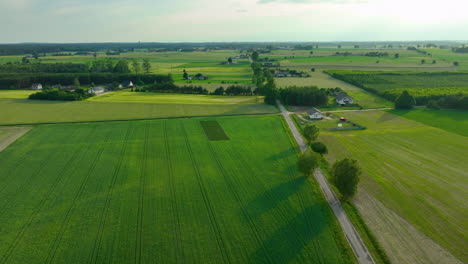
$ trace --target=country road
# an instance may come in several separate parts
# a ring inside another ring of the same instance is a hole
[[[334,193],[320,168],[315,170],[314,175],[319,185],[341,226],[347,240],[350,244],[354,253],[360,264],[373,264],[375,263],[360,236],[347,216],[346,213]],[[285,108],[278,100],[277,103],[294,137],[300,148],[301,152],[307,150],[308,146],[297,129],[289,115],[292,114],[285,109]]]

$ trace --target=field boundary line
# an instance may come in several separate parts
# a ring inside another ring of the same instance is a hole
[[[132,125],[128,126],[123,145],[121,150],[119,159],[115,167],[114,174],[112,177],[111,182],[109,188],[107,192],[106,199],[98,228],[98,230],[93,244],[93,248],[90,256],[89,263],[97,263],[98,259],[99,249],[101,247],[102,239],[103,234],[108,213],[112,198],[114,187],[121,169],[125,154],[127,149],[128,143],[128,139],[133,131],[134,129]]]
[[[176,223],[173,223],[174,227],[173,231],[175,239],[175,249],[176,253],[175,258],[176,262],[179,262],[180,255],[184,256],[184,251],[180,244],[181,231],[180,222],[177,203],[177,198],[175,193],[174,176],[171,153],[169,144],[167,126],[168,121],[165,121],[163,129],[164,141],[165,141],[164,145],[166,156],[166,160],[168,168],[169,184],[170,192],[172,198],[170,204],[172,213],[172,217]]]
[[[219,156],[215,154],[215,151],[213,146],[207,137],[208,142],[207,143],[211,156],[215,160],[219,170],[223,176],[231,193],[234,197],[241,209],[244,215],[247,219],[250,228],[253,232],[255,239],[260,247],[261,247],[267,259],[268,263],[275,263],[272,259],[260,237],[259,231],[252,218],[247,211],[245,205],[239,195],[237,191],[235,190],[234,185],[227,173],[224,167],[219,159]],[[234,176],[233,179],[237,179]],[[218,154],[221,155],[223,154]]]
[[[8,199],[4,199],[6,200],[5,204],[1,205],[0,208],[0,214],[2,214],[4,210],[8,207],[8,205],[15,202],[19,193],[21,193],[23,189],[33,181],[42,171],[51,158],[54,157],[60,153],[57,152],[50,152],[46,159],[45,159],[40,163],[39,168],[32,173],[21,186],[16,189],[13,193],[9,195]],[[69,134],[69,137],[73,138],[75,133],[77,133],[75,129],[70,136]],[[6,185],[2,190],[3,192],[3,190],[8,187]]]
[[[261,116],[276,115],[280,115],[280,112],[273,112],[271,113],[256,113],[234,114],[230,114],[208,115],[181,116],[159,117],[138,118],[132,119],[121,119],[99,120],[79,121],[57,122],[48,122],[26,123],[0,124],[0,127],[24,126],[47,125],[70,124],[80,124],[95,123],[118,122],[136,121],[153,120],[177,119],[189,119],[193,118],[216,117],[221,117],[228,116],[226,117],[233,116],[231,117],[240,116]]]
[[[28,228],[34,220],[36,216],[42,209],[55,189],[64,178],[64,174],[69,168],[72,163],[75,162],[77,156],[82,153],[76,149],[75,152],[69,157],[64,165],[60,170],[60,172],[46,192],[35,208],[25,224],[22,225],[21,229],[17,235],[16,235],[14,240],[12,244],[10,244],[5,254],[2,258],[2,263],[6,263],[9,259],[13,253],[16,247],[21,240],[25,233]],[[73,175],[77,168],[71,168],[72,172],[71,174]],[[88,134],[91,135],[93,130]]]
[[[137,229],[135,233],[136,235],[135,259],[135,263],[141,263],[142,253],[142,237],[143,215],[144,198],[145,188],[145,179],[146,174],[145,170],[147,166],[147,156],[148,150],[149,132],[151,124],[148,120],[145,126],[145,136],[143,150],[143,156],[141,159],[141,168],[139,188],[138,206],[137,221]]]
[[[364,243],[362,239],[349,219],[347,215],[323,174],[323,173],[319,168],[315,170],[314,175],[330,207],[334,213],[344,233],[347,240],[352,248],[357,260],[361,264],[376,264]],[[301,152],[307,151],[308,147],[306,143],[297,129],[290,117],[290,113],[284,107],[278,99],[277,103],[281,110],[283,116],[287,122],[288,126],[299,146]]]
[[[213,207],[211,204],[210,200],[206,191],[206,188],[203,182],[202,176],[199,170],[198,164],[194,156],[184,124],[182,124],[182,130],[189,155],[191,161],[196,175],[197,180],[204,203],[207,210],[208,214],[216,239],[218,246],[223,257],[225,262],[232,263],[232,262],[227,253],[226,245],[223,239],[219,225],[216,219],[215,214],[213,211]]]
[[[104,151],[104,147],[108,141],[110,137],[111,132],[110,131],[106,137],[106,140],[102,147],[99,150],[96,155],[83,180],[82,181],[77,193],[76,194],[73,199],[72,204],[67,211],[65,218],[62,223],[59,230],[58,236],[56,236],[52,244],[47,257],[44,263],[51,263],[54,259],[57,251],[60,246],[63,236],[66,231],[67,227],[76,205],[77,201],[82,195],[84,191],[85,187],[89,180],[90,176],[94,171],[102,154]]]

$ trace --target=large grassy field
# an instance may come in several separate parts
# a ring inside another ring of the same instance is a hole
[[[189,94],[171,94],[161,93],[139,92],[131,92],[127,90],[121,90],[96,96],[89,99],[87,101],[106,102],[150,103],[165,104],[206,104],[213,105],[220,104],[218,105],[239,104],[254,104],[263,102],[263,97],[249,96],[224,96]]]
[[[35,128],[0,154],[0,212],[0,263],[293,263],[353,263],[354,259],[334,218],[315,182],[302,176],[296,169],[296,149],[286,131],[282,119],[278,116],[236,117],[158,120],[86,124],[42,125]],[[217,121],[229,140],[209,141],[200,121]]]
[[[465,158],[468,147],[468,137],[449,132],[384,111],[371,111],[369,112],[345,112],[338,114],[367,127],[365,131],[333,132],[323,131],[320,137],[329,147],[329,160],[333,162],[337,159],[347,157],[358,160],[363,169],[359,191],[363,196],[356,198],[357,207],[363,208],[362,214],[368,214],[371,227],[394,261],[408,263],[453,263],[452,259],[444,259],[438,251],[426,246],[430,241],[435,241],[455,255],[464,263],[468,260],[466,249],[468,232],[467,217],[468,197],[466,191],[468,184],[467,177],[468,165]],[[450,131],[458,126],[460,131],[467,131],[467,122],[459,122],[448,124],[449,116],[419,110],[414,113],[399,113],[404,116],[418,120],[437,116],[431,121],[433,126],[440,127]],[[400,216],[406,224],[399,226],[395,221],[385,221],[386,215],[371,206],[371,199],[363,199],[367,194],[375,198],[394,214]],[[408,224],[425,235],[417,235],[423,239],[418,239],[401,231],[406,229]],[[459,113],[452,118],[463,118]]]
[[[444,109],[436,110],[424,108],[423,109],[409,110],[393,110],[389,112],[430,126],[436,127],[453,133],[468,137],[468,111],[457,110],[449,109]]]
[[[227,97],[197,95],[144,93],[133,93],[120,91],[113,93],[97,96],[91,100],[74,102],[52,101],[38,101],[26,99],[1,99],[2,92],[0,95],[0,113],[0,125],[11,124],[27,124],[96,121],[144,119],[153,118],[180,117],[219,115],[265,114],[278,112],[277,108],[263,103],[260,97]]]

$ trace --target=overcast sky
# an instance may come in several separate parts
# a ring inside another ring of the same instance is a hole
[[[37,42],[198,42],[283,41],[374,41],[397,40],[468,40],[468,17],[466,13],[468,3],[463,0],[291,0],[0,0],[0,43]]]

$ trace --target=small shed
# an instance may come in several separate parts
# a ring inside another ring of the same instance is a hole
[[[38,83],[33,83],[31,87],[32,90],[41,90],[43,89],[42,84]]]
[[[323,119],[323,113],[317,109],[315,108],[313,108],[307,112],[308,115],[310,119],[316,120],[320,120]]]

